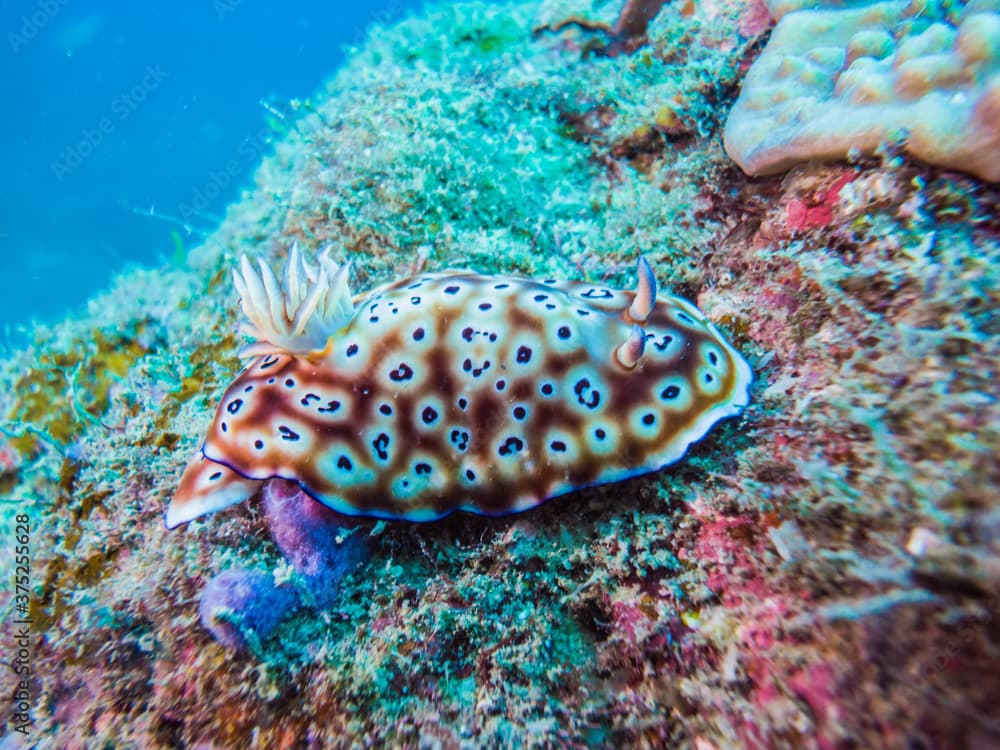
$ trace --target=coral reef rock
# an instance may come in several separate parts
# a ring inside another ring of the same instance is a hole
[[[763,40],[762,5],[736,0],[666,3],[649,22],[642,45],[617,55],[586,54],[594,35],[571,25],[555,35],[532,30],[574,16],[615,24],[622,0],[533,0],[512,3],[444,2],[372,31],[313,100],[285,106],[289,124],[224,217],[182,266],[127,270],[75,317],[33,330],[31,345],[0,357],[0,555],[0,605],[13,614],[18,595],[30,598],[31,676],[0,669],[0,692],[11,700],[28,681],[31,748],[251,748],[641,748],[713,749],[997,748],[1000,730],[1000,185],[905,157],[802,166],[783,175],[749,178],[721,149],[722,120]],[[278,265],[294,243],[351,263],[359,290],[401,279],[429,248],[428,272],[454,268],[534,279],[578,279],[614,290],[634,288],[636,256],[648,258],[666,292],[692,301],[754,369],[749,403],[737,418],[720,421],[668,469],[575,491],[525,512],[496,518],[460,512],[432,523],[353,519],[345,527],[292,486],[271,482],[262,498],[168,531],[162,514],[239,366],[238,310],[228,276],[242,254]],[[269,601],[276,586],[294,589],[304,606],[231,633],[240,649],[226,647],[202,625],[198,606],[236,614]],[[15,590],[17,515],[30,516],[30,591]],[[202,593],[211,577],[235,568],[254,573],[245,597],[219,584]],[[21,647],[14,626],[0,628],[0,646],[12,661]],[[347,545],[363,540],[371,552],[355,560]],[[322,575],[331,572],[337,591],[323,591]]]
[[[910,154],[931,164],[965,171],[991,181],[1000,181],[1000,11],[986,0],[948,6],[922,0],[861,3],[786,3],[776,0],[769,8],[780,19],[763,53],[749,71],[724,129],[726,151],[750,175],[777,173],[810,159],[827,160],[874,154],[883,143],[900,143]]]

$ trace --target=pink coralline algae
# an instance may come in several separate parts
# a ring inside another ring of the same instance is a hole
[[[739,16],[737,27],[740,34],[746,37],[755,37],[763,33],[771,24],[771,20],[768,9],[762,0],[748,0]]]
[[[830,224],[834,217],[834,213],[842,188],[857,177],[852,173],[845,173],[828,188],[806,198],[792,198],[786,205],[786,224],[789,229],[795,232],[824,227]]]

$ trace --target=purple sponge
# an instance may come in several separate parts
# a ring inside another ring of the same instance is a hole
[[[266,484],[263,493],[265,516],[274,540],[288,561],[304,579],[317,607],[324,608],[331,604],[337,592],[341,578],[355,568],[366,558],[368,551],[367,534],[359,532],[349,533],[348,529],[358,525],[358,520],[336,513],[304,493],[295,482],[273,479]]]
[[[202,623],[224,646],[237,650],[244,650],[252,643],[264,640],[271,634],[284,617],[299,606],[297,593],[289,586],[275,587],[273,575],[244,568],[233,568],[219,574],[209,581],[202,593],[199,611]]]

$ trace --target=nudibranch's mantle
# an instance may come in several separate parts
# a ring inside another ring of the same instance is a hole
[[[382,286],[345,304],[346,274],[327,260],[320,269],[308,269],[293,249],[282,289],[263,263],[259,278],[245,259],[237,283],[257,341],[249,352],[258,355],[226,391],[202,448],[189,465],[166,514],[170,528],[247,498],[266,480],[278,477],[298,482],[309,494],[340,513],[417,521],[434,520],[457,510],[492,515],[521,511],[576,488],[619,480],[673,463],[718,420],[737,414],[747,405],[751,371],[744,359],[694,306],[679,298],[657,294],[653,270],[641,259],[636,291],[616,291],[597,284],[483,275],[458,270],[426,274]]]

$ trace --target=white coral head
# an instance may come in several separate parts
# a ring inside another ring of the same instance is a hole
[[[233,270],[233,279],[246,320],[241,323],[239,330],[254,340],[239,351],[239,357],[250,357],[276,353],[305,354],[321,352],[327,347],[330,337],[350,322],[353,315],[352,295],[348,285],[349,263],[338,264],[328,258],[329,247],[320,253],[315,265],[307,263],[298,249],[297,244],[293,244],[283,269],[280,283],[269,265],[261,258],[256,269],[246,255],[241,256],[239,267]]]

